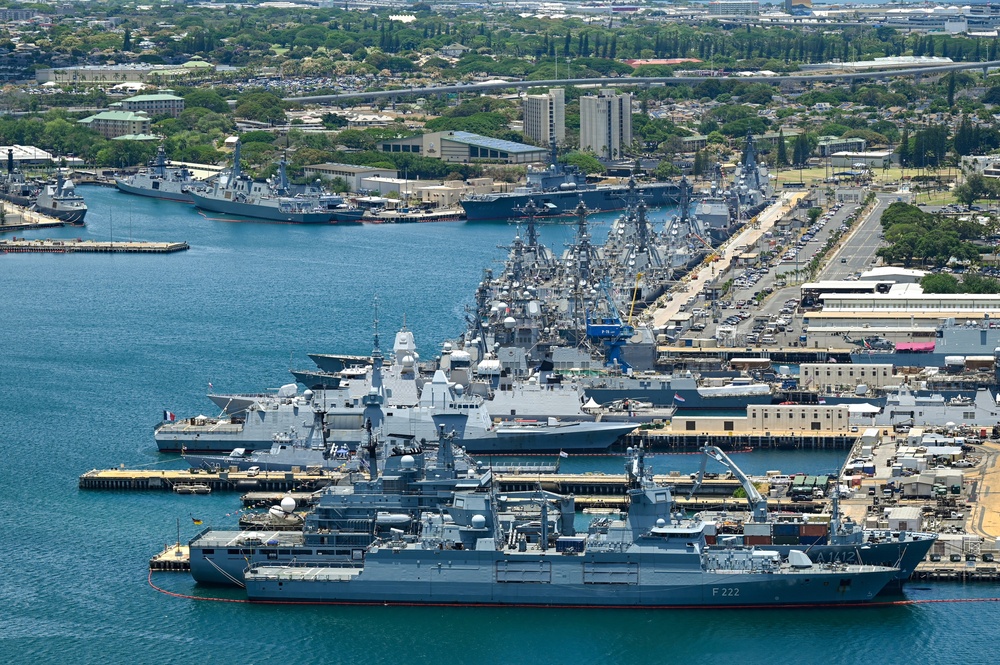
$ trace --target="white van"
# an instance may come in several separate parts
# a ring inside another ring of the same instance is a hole
[[[774,344],[776,340],[774,336],[769,334],[765,334],[761,339],[761,343],[767,345]]]

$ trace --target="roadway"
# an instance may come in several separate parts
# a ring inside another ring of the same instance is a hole
[[[876,195],[876,203],[868,216],[858,222],[843,242],[839,250],[834,251],[832,259],[818,273],[817,281],[822,280],[840,279],[852,274],[869,270],[876,261],[876,253],[882,242],[881,215],[888,206],[899,198],[898,194],[882,193]]]
[[[356,99],[378,99],[466,92],[481,92],[514,88],[518,89],[541,87],[580,86],[616,86],[684,84],[694,84],[703,77],[679,76],[664,77],[622,77],[559,79],[531,81],[504,81],[394,89],[390,90],[375,90],[297,97],[286,97],[283,101],[297,103],[328,103]],[[730,76],[714,77],[720,80],[727,80],[752,83],[757,82],[776,84],[791,82],[797,83],[891,78],[903,76],[926,76],[970,69],[986,70],[1000,67],[1000,60],[983,62],[968,62],[929,67],[913,67],[890,70],[812,74]]]

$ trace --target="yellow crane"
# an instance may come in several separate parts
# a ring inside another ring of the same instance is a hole
[[[638,290],[640,281],[644,274],[640,272],[641,273],[637,273],[634,287],[633,292],[627,324],[631,327],[632,323],[634,310],[638,295]]]

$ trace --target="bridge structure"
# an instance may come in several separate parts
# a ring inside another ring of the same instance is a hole
[[[395,100],[402,97],[417,97],[453,93],[472,93],[508,89],[520,89],[568,86],[643,86],[689,84],[699,81],[704,77],[675,76],[657,77],[624,77],[581,78],[523,81],[494,81],[384,90],[371,90],[322,95],[295,97],[286,97],[283,101],[307,104],[328,104],[357,99],[367,100],[384,99]],[[966,70],[981,69],[985,75],[991,69],[1000,68],[1000,60],[980,62],[966,62],[924,67],[907,67],[896,69],[861,71],[851,71],[817,74],[759,75],[735,75],[712,77],[716,80],[774,84],[841,81],[872,80],[911,76],[917,78]]]

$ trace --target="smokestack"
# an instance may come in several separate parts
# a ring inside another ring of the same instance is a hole
[[[8,149],[7,158],[7,170],[8,174],[12,174],[14,170],[13,149]]]

